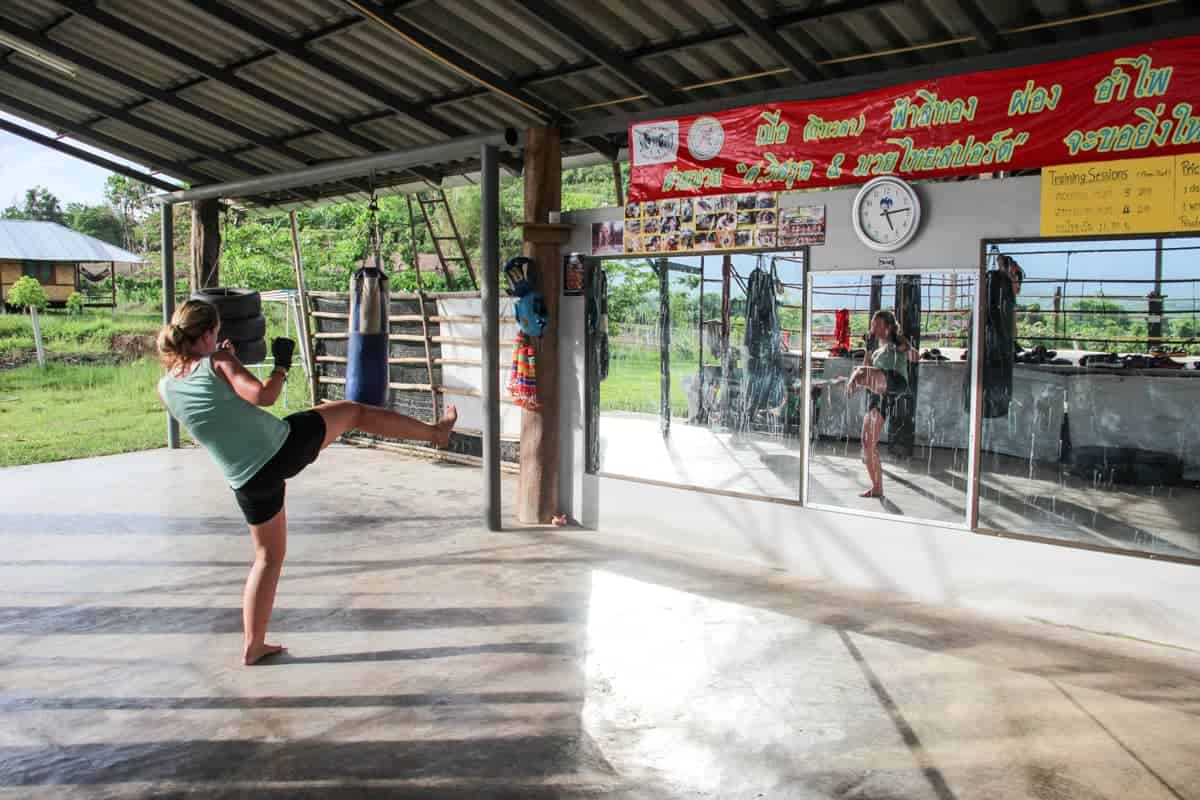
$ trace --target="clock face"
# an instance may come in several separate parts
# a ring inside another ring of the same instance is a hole
[[[908,242],[916,232],[920,219],[919,198],[911,186],[898,178],[884,177],[871,181],[861,189],[854,203],[853,218],[854,227],[863,243],[875,250],[889,251],[898,249]]]

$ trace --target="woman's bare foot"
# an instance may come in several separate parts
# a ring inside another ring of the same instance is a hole
[[[873,487],[861,493],[859,496],[865,498],[883,498],[883,492],[882,488],[875,488]]]
[[[249,646],[244,650],[243,661],[244,665],[249,666],[257,664],[267,658],[278,654],[286,650],[283,646],[264,643],[263,644],[254,646]]]
[[[435,425],[436,429],[432,443],[437,447],[444,448],[448,446],[450,439],[451,432],[455,426],[458,416],[457,411],[455,406],[451,405],[446,408],[446,413]]]

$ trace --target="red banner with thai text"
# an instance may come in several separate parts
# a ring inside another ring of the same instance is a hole
[[[630,126],[631,177],[629,201],[762,191],[782,191],[860,183],[884,174],[921,179],[1200,151],[1200,100],[1200,37],[1187,37],[1036,66],[975,73],[913,83],[840,98],[753,106],[719,113],[637,123]]]

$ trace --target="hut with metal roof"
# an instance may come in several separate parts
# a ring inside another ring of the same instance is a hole
[[[4,302],[13,284],[23,276],[33,277],[42,285],[52,305],[64,305],[72,292],[78,291],[93,298],[87,305],[106,307],[115,306],[117,264],[140,264],[143,260],[139,255],[49,221],[0,220],[0,305]],[[106,284],[109,291],[107,300],[96,298],[95,286]]]

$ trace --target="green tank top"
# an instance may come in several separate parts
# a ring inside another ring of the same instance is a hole
[[[287,423],[241,398],[223,378],[214,372],[210,357],[204,357],[191,373],[183,377],[165,376],[158,383],[159,393],[172,417],[185,426],[195,440],[206,449],[223,473],[230,486],[235,489],[241,488],[280,450],[291,429]]]
[[[887,345],[874,352],[872,359],[872,366],[898,374],[902,378],[907,380],[908,370],[908,363],[907,354],[899,350],[893,345]]]

